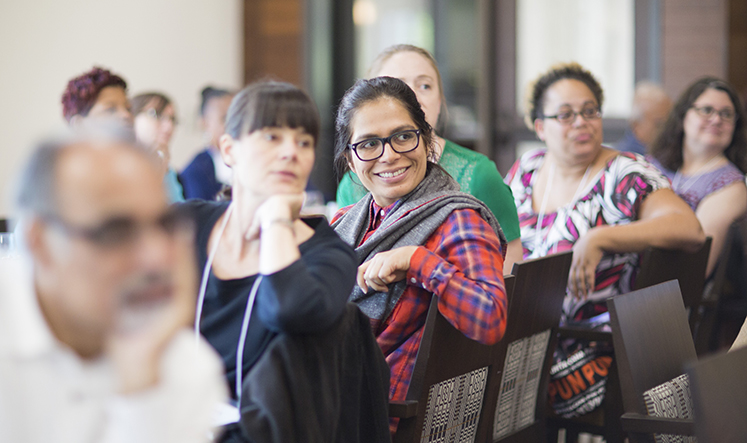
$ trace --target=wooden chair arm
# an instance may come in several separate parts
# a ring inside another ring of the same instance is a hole
[[[418,411],[418,400],[408,400],[404,401],[389,401],[389,417],[404,418],[411,418],[416,416]]]
[[[592,341],[612,342],[612,336],[611,332],[594,330],[583,328],[568,326],[558,327],[558,333],[560,338],[571,338],[582,339]]]
[[[621,415],[621,421],[622,427],[626,432],[652,434],[653,433],[665,434],[686,435],[690,436],[695,435],[695,425],[693,420],[687,419],[668,418],[652,416],[629,412]]]

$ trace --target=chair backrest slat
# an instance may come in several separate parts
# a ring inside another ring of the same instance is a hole
[[[514,265],[515,284],[509,308],[507,329],[500,346],[494,349],[492,376],[489,389],[490,401],[485,410],[486,418],[489,422],[489,440],[502,442],[544,440],[544,418],[550,365],[557,340],[555,330],[559,324],[572,258],[572,251],[521,262]],[[528,411],[518,409],[519,396],[530,398],[536,394],[535,409]],[[515,364],[515,360],[505,363],[509,352],[515,357],[519,352],[526,361]],[[514,395],[510,402],[505,395]],[[500,399],[502,385],[504,397]],[[513,373],[518,368],[520,374]]]
[[[699,443],[722,442],[743,442],[747,441],[747,366],[747,348],[741,348],[727,353],[704,359],[688,368],[695,411],[696,432]]]
[[[682,374],[686,364],[697,359],[678,282],[674,280],[611,298],[607,301],[610,316],[616,360],[619,373],[625,411],[646,414],[646,410],[643,400],[643,392]]]
[[[636,276],[635,289],[641,289],[671,280],[679,280],[684,306],[689,309],[691,313],[690,322],[691,332],[698,320],[697,308],[702,301],[705,282],[705,276],[712,238],[708,237],[702,246],[696,251],[691,253],[678,250],[673,250],[649,247],[645,250],[641,257],[639,270]]]

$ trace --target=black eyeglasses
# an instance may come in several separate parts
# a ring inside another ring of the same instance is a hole
[[[720,110],[716,110],[713,106],[708,106],[698,107],[694,105],[692,107],[702,118],[709,119],[715,114],[719,115],[722,120],[729,123],[734,123],[738,117],[733,109],[725,108]]]
[[[115,249],[132,244],[140,237],[145,229],[153,227],[171,236],[181,229],[188,229],[192,227],[192,220],[182,209],[172,208],[151,222],[141,222],[128,217],[115,217],[107,220],[97,226],[89,227],[74,225],[53,214],[47,214],[42,217],[45,221],[59,228],[68,235],[81,238],[103,249]]]
[[[405,130],[393,134],[388,137],[383,138],[375,137],[363,140],[359,142],[348,145],[361,161],[373,161],[383,156],[384,151],[384,147],[387,143],[397,153],[406,153],[414,150],[419,146],[420,134],[420,130]]]
[[[578,112],[571,110],[561,112],[555,115],[550,116],[546,116],[543,118],[555,119],[559,122],[563,124],[567,124],[571,123],[576,120],[576,118],[579,114],[585,121],[595,120],[601,118],[602,114],[601,110],[596,107],[587,107]]]

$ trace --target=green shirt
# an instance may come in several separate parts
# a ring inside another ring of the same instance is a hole
[[[494,213],[500,224],[506,238],[509,242],[520,237],[520,231],[517,212],[511,190],[504,182],[493,161],[484,155],[461,146],[445,139],[444,149],[438,163],[459,183],[461,191],[472,195],[480,200]],[[349,171],[343,177],[339,184],[336,197],[338,205],[342,207],[356,203],[368,193],[355,174]]]

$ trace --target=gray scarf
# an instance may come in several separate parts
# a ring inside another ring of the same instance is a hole
[[[458,183],[440,167],[429,163],[425,177],[415,189],[394,204],[379,227],[364,244],[360,244],[370,223],[370,211],[372,196],[370,192],[331,226],[344,241],[354,247],[360,264],[369,260],[376,254],[404,246],[418,246],[424,244],[431,235],[449,216],[456,209],[472,209],[477,211],[490,225],[499,237],[504,257],[506,249],[506,240],[498,221],[488,207],[479,200],[468,194],[460,192]],[[370,318],[384,321],[392,311],[407,286],[407,282],[403,280],[389,285],[389,292],[376,292],[372,290],[365,293],[356,284],[349,299],[357,305]]]

